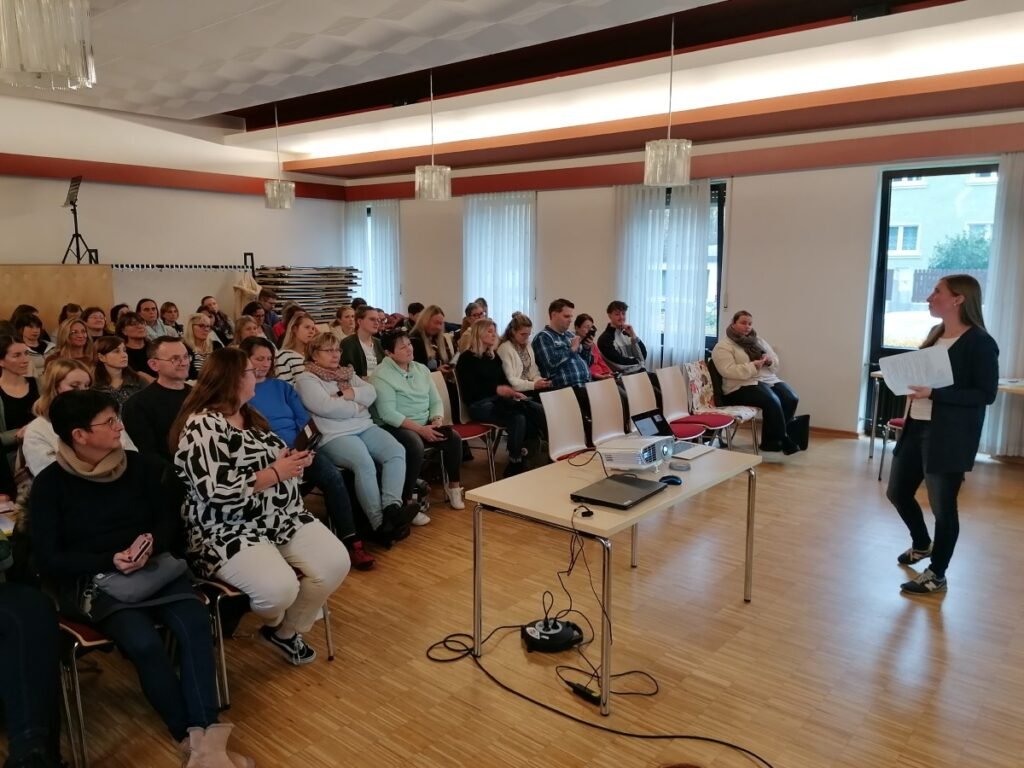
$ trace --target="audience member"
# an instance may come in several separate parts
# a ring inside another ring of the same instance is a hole
[[[149,381],[144,379],[130,367],[124,340],[117,336],[102,336],[96,342],[96,354],[97,358],[93,378],[93,388],[111,395],[118,404],[119,408],[132,396],[145,387]]]
[[[293,386],[275,378],[274,367],[275,348],[268,340],[254,335],[238,345],[247,355],[256,379],[255,394],[248,403],[267,418],[271,429],[289,447],[294,448],[298,437],[311,419]],[[360,570],[368,570],[374,566],[374,558],[365,551],[362,541],[357,537],[347,488],[339,470],[322,451],[313,451],[312,462],[304,473],[304,481],[322,490],[325,508],[337,535],[348,551],[353,566]]]
[[[426,366],[431,371],[440,370],[448,380],[453,378],[452,360],[455,356],[454,348],[450,339],[445,333],[445,315],[438,305],[429,305],[419,313],[416,323],[410,333],[415,361]]]
[[[517,391],[524,392],[549,389],[552,383],[540,375],[530,341],[533,325],[531,319],[521,312],[515,312],[502,337],[497,350],[497,355],[501,361],[504,374],[510,385]]]
[[[191,357],[190,380],[198,377],[208,356],[224,346],[213,334],[213,325],[208,312],[198,312],[189,316],[185,326],[185,331],[183,339]]]
[[[218,708],[209,613],[197,597],[184,564],[166,553],[178,524],[177,511],[169,507],[161,490],[163,470],[158,460],[121,449],[120,434],[123,429],[113,399],[102,393],[87,390],[61,393],[50,406],[50,419],[60,440],[56,461],[44,470],[33,485],[31,500],[34,554],[41,574],[54,584],[62,613],[86,618],[112,639],[136,668],[145,695],[183,750],[192,728],[209,729],[218,722]],[[163,580],[128,603],[114,595],[112,583],[140,570],[152,563],[151,578]],[[177,640],[179,672],[166,650],[158,625],[166,627]],[[136,543],[145,535],[152,545],[135,555]]]
[[[778,375],[779,358],[769,344],[754,331],[752,316],[749,312],[742,310],[735,313],[723,339],[719,340],[712,352],[712,360],[722,378],[722,388],[726,404],[751,406],[761,409],[762,423],[760,450],[766,455],[766,460],[774,459],[781,450],[786,456],[801,450],[787,430],[797,408],[798,396]]]
[[[184,327],[179,321],[180,314],[177,305],[169,301],[165,301],[160,308],[160,315],[161,319],[168,328],[173,329],[180,337],[184,332]]]
[[[581,337],[569,330],[572,325],[574,304],[566,299],[560,298],[553,301],[549,306],[549,324],[534,337],[532,344],[536,359],[541,375],[550,380],[553,388],[560,388],[570,386],[581,388],[591,379],[589,369],[593,360],[591,344],[584,344]]]
[[[153,299],[143,298],[137,302],[136,308],[136,312],[143,320],[146,326],[147,339],[152,340],[164,336],[178,336],[177,332],[172,328],[168,327],[160,318],[157,304]]]
[[[79,319],[69,319],[61,324],[58,329],[54,350],[48,356],[47,361],[58,358],[69,359],[79,359],[91,366],[95,359],[93,344],[84,322]]]
[[[335,319],[330,325],[330,330],[339,340],[339,341],[355,333],[356,324],[355,317],[355,310],[349,305],[343,305],[337,309]]]
[[[141,452],[158,455],[169,463],[172,459],[168,438],[172,426],[191,389],[186,383],[189,369],[189,355],[184,343],[178,337],[168,336],[156,339],[149,346],[149,370],[156,375],[156,380],[126,402],[123,411],[124,425],[132,440]]]
[[[367,301],[360,297],[356,297],[352,300],[351,305],[354,310],[358,310],[360,306],[367,306]]]
[[[411,302],[407,308],[407,325],[409,329],[415,327],[420,314],[425,308],[423,304],[419,302]]]
[[[647,352],[646,347],[633,328],[626,320],[628,305],[624,302],[616,300],[609,304],[606,311],[610,323],[598,338],[597,348],[611,370],[625,375],[645,370]]]
[[[453,342],[457,350],[462,351],[465,347],[463,342],[463,338],[470,327],[475,322],[486,317],[486,310],[482,306],[475,302],[471,302],[466,307],[464,316],[459,329],[454,335]]]
[[[346,577],[351,564],[345,547],[304,508],[298,480],[314,458],[308,452],[291,450],[270,429],[267,420],[247,403],[255,394],[256,378],[246,353],[236,348],[225,348],[212,353],[170,432],[176,470],[188,489],[184,513],[193,567],[203,576],[219,578],[248,594],[253,611],[265,622],[259,634],[295,666],[312,662],[317,655],[301,636],[310,630],[324,603]]]
[[[228,316],[219,309],[219,304],[214,296],[204,296],[197,311],[206,313],[211,317],[213,331],[221,342],[223,346],[230,346],[234,339],[232,325]]]
[[[282,319],[276,311],[277,294],[272,288],[262,288],[258,294],[257,301],[263,309],[265,314],[263,321],[263,325],[269,339],[275,341],[272,328]],[[251,314],[256,318],[256,313],[247,311],[246,314]]]
[[[506,430],[509,461],[503,476],[507,477],[521,473],[524,468],[523,460],[529,454],[539,455],[540,441],[545,429],[544,414],[541,406],[510,386],[503,370],[501,361],[495,354],[498,339],[494,321],[482,319],[475,322],[466,333],[463,348],[455,368],[459,386],[472,420],[502,425]]]
[[[16,449],[23,440],[27,425],[33,420],[33,407],[40,396],[36,380],[28,375],[31,366],[26,345],[9,336],[0,336],[0,446],[6,454],[6,459],[9,467],[13,469]]]
[[[615,372],[608,364],[604,358],[598,346],[593,343],[596,331],[593,319],[589,314],[581,313],[574,320],[575,333],[580,340],[580,346],[584,349],[589,349],[591,356],[591,363],[589,368],[591,379],[598,380],[615,377]]]
[[[408,535],[408,527],[419,507],[403,504],[403,489],[405,473],[405,451],[396,439],[372,422],[369,409],[376,397],[375,389],[356,375],[350,366],[341,366],[337,339],[330,332],[316,335],[308,347],[306,371],[293,382],[303,403],[323,437],[319,449],[335,464],[354,471],[356,496],[374,531],[374,540],[385,546]],[[381,485],[377,486],[377,464],[381,465]]]
[[[489,306],[487,301],[483,297],[479,297],[474,299],[473,303],[479,306],[483,311],[483,317],[489,317]]]
[[[463,493],[460,478],[462,456],[461,439],[450,427],[442,428],[443,412],[442,401],[427,367],[413,360],[412,344],[406,331],[402,330],[385,335],[382,346],[386,356],[370,380],[377,394],[372,410],[377,420],[401,443],[405,450],[406,472],[403,498],[410,500],[416,490],[426,448],[433,447],[439,450],[448,482],[445,492],[450,506],[454,509],[464,509]]]
[[[31,363],[30,374],[38,380],[42,375],[46,364],[46,358],[54,348],[53,343],[44,341],[41,337],[43,329],[41,320],[35,314],[25,314],[17,317],[14,322],[14,337],[26,345],[28,351],[28,355]]]
[[[64,392],[90,389],[93,382],[90,370],[80,361],[60,359],[49,364],[41,381],[40,395],[32,411],[37,417],[29,423],[25,431],[22,449],[26,467],[32,476],[36,477],[48,466],[56,460],[59,439],[49,420],[49,409],[55,398]],[[137,450],[126,431],[121,430],[121,446],[127,450]]]
[[[75,320],[80,318],[82,314],[82,308],[79,304],[73,303],[67,303],[61,308],[58,319],[58,326],[70,320]]]
[[[380,342],[376,337],[379,331],[380,317],[377,309],[361,305],[356,311],[356,330],[354,334],[341,341],[341,363],[346,366],[351,366],[357,375],[368,381],[377,366],[383,359],[383,352]]]
[[[265,340],[261,326],[253,317],[246,315],[242,315],[236,321],[234,327],[234,337],[236,346],[240,345],[245,339],[252,337],[263,339]],[[272,343],[268,341],[275,350]]]
[[[294,317],[297,313],[308,314],[295,302],[287,302],[284,307],[283,312],[277,323],[274,324],[272,331],[272,340],[280,346],[284,336]]]
[[[130,305],[121,303],[123,304],[117,304],[112,307],[109,314],[109,323],[116,328],[118,322],[123,313],[130,311]]]
[[[90,339],[94,341],[103,336],[108,335],[110,330],[107,323],[106,313],[102,308],[95,306],[91,306],[84,309],[81,318],[85,323]]]
[[[287,330],[281,342],[281,346],[276,355],[275,364],[276,375],[279,380],[292,384],[297,377],[304,372],[308,345],[318,333],[315,323],[311,317],[304,312],[299,311],[292,314]]]
[[[134,312],[126,311],[121,314],[116,326],[116,334],[124,340],[130,367],[146,379],[152,380],[151,371],[149,364],[147,327],[142,317]]]

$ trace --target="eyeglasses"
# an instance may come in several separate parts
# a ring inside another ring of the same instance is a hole
[[[102,422],[90,423],[89,427],[95,427],[104,426],[108,428],[112,429],[116,426],[121,424],[123,422],[119,416],[114,416]]]
[[[336,347],[329,348],[323,348],[312,350],[312,352],[333,353],[340,353],[340,348]]]
[[[155,357],[151,359],[153,359],[165,362],[169,362],[174,364],[178,364],[182,363],[189,362],[189,355],[174,355],[168,358],[163,358]]]

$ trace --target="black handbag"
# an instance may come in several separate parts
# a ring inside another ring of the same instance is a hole
[[[787,434],[791,440],[793,440],[801,450],[807,450],[809,441],[810,416],[806,414],[797,416],[790,420],[787,426]]]
[[[150,558],[144,567],[130,574],[125,574],[115,571],[98,574],[91,580],[94,586],[116,600],[129,604],[141,602],[151,597],[172,581],[187,572],[187,562],[165,552]]]

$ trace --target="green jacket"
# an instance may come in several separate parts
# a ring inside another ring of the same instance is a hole
[[[421,425],[443,415],[443,405],[428,368],[420,363],[410,362],[408,372],[402,370],[390,357],[386,357],[378,366],[370,380],[377,393],[377,397],[371,409],[374,418],[378,423],[397,428],[407,419]]]

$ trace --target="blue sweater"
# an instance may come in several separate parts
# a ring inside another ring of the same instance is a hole
[[[256,394],[248,403],[266,417],[270,424],[270,429],[290,447],[294,446],[297,435],[309,421],[310,417],[293,386],[278,379],[267,379],[256,385]]]

